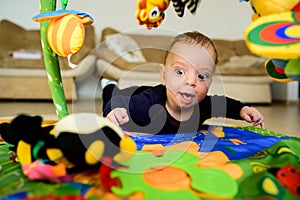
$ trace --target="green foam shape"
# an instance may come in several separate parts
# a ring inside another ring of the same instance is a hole
[[[142,173],[148,169],[154,167],[171,166],[184,170],[191,178],[191,187],[195,190],[201,192],[228,198],[234,197],[238,192],[238,186],[235,180],[225,172],[219,169],[213,168],[202,168],[196,167],[200,160],[197,156],[189,153],[177,150],[166,150],[162,156],[157,157],[150,153],[139,151],[130,159],[120,164],[122,164],[129,167],[126,169],[116,170],[111,173],[112,178],[119,178],[121,182],[122,187],[112,187],[112,191],[116,194],[122,196],[127,196],[136,192],[144,192],[144,199],[183,199],[181,198],[190,199],[200,199],[190,191],[185,189],[174,191],[160,189],[154,186],[147,184],[143,179]]]

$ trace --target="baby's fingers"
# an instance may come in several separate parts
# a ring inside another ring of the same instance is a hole
[[[114,114],[114,112],[110,112],[107,116],[106,118],[110,120],[112,122],[117,125],[119,125],[119,124]]]
[[[117,108],[119,109],[115,109],[114,112],[114,116],[117,123],[119,125],[123,124],[129,121],[129,117],[128,117],[126,109],[122,108]]]
[[[245,114],[241,116],[244,120],[250,123],[252,123],[253,122],[251,116],[249,115]]]
[[[253,126],[257,126],[260,125],[262,129],[265,129],[264,123],[264,119],[262,114],[256,109],[251,107],[245,106],[241,111],[240,116],[241,114],[241,118],[242,118],[246,121],[250,123],[253,123]]]
[[[257,120],[253,123],[253,126],[257,126],[260,125],[262,129],[265,129],[264,120],[265,119],[261,118]]]

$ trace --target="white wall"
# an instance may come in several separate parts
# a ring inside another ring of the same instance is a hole
[[[126,31],[140,29],[139,31],[151,34],[155,34],[160,33],[166,29],[176,32],[181,32],[189,30],[199,30],[211,37],[218,38],[226,38],[230,39],[243,38],[243,31],[249,24],[251,20],[252,11],[248,3],[240,3],[239,0],[202,0],[195,16],[191,15],[189,11],[185,9],[185,15],[181,18],[177,16],[173,7],[171,4],[167,10],[165,19],[160,27],[149,31],[144,26],[138,25],[135,16],[135,8],[136,0],[69,0],[68,9],[78,10],[90,14],[95,20],[94,24],[97,33],[100,37],[101,30],[105,27],[110,26],[116,29]],[[40,0],[0,0],[0,20],[4,19],[8,19],[28,29],[39,29],[39,23],[33,22],[32,17],[40,13]],[[57,10],[61,8],[60,1],[57,0]]]

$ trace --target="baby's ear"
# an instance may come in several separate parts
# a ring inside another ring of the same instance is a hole
[[[161,84],[165,85],[165,81],[166,71],[165,66],[162,64],[160,64],[160,78]]]

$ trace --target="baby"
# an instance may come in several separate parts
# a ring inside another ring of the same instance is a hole
[[[242,119],[256,126],[259,125],[264,129],[264,120],[262,114],[257,110],[229,97],[216,95],[211,96],[207,94],[213,77],[218,60],[216,48],[210,38],[198,32],[187,32],[174,37],[169,46],[163,64],[160,64],[161,84],[154,86],[150,86],[132,87],[121,90],[116,85],[113,81],[102,80],[103,92],[103,115],[113,122],[125,130],[150,133],[181,133],[194,132],[199,130],[205,120],[214,117],[223,117],[235,119]]]

